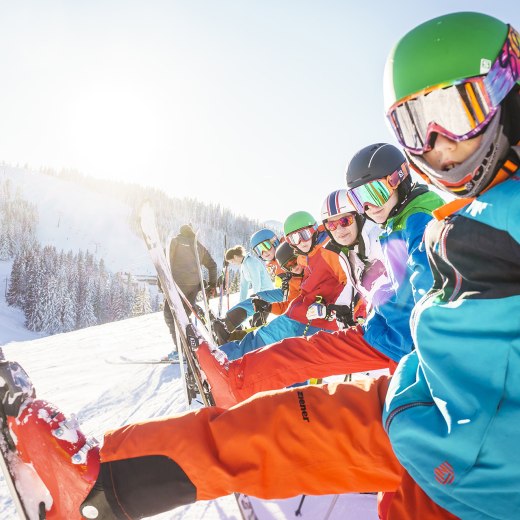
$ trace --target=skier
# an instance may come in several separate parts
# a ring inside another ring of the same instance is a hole
[[[379,239],[381,231],[380,226],[371,221],[366,219],[364,215],[358,213],[347,197],[347,190],[343,189],[334,191],[328,195],[323,202],[321,212],[322,224],[330,239],[324,247],[342,256],[349,273],[347,285],[351,293],[349,305],[326,304],[314,302],[310,305],[306,314],[307,319],[313,320],[317,318],[336,319],[340,328],[357,324],[365,318],[366,311],[365,307],[366,301],[371,301],[376,290],[388,283],[383,262],[383,255]],[[266,310],[271,310],[271,306],[255,301],[256,305],[261,305]],[[272,308],[276,314],[277,310],[273,303]],[[296,260],[296,256],[291,257]]]
[[[333,305],[328,306],[318,303],[312,304],[308,310],[307,317],[313,318],[320,315],[335,315],[337,320],[345,327],[351,326],[363,322],[367,312],[366,305],[373,302],[376,294],[381,294],[381,288],[389,283],[383,261],[383,254],[379,238],[381,231],[381,226],[366,218],[363,213],[358,213],[348,198],[347,190],[341,189],[332,192],[325,199],[322,205],[321,215],[324,226],[331,239],[326,247],[346,257],[352,284],[352,302],[350,306],[341,307]]]
[[[320,318],[310,320],[306,317],[307,307],[318,299],[333,303],[350,303],[350,293],[344,289],[347,282],[347,268],[337,253],[323,249],[324,241],[328,240],[326,233],[318,230],[318,224],[312,215],[305,211],[299,211],[288,216],[284,224],[284,231],[287,242],[294,248],[299,255],[299,261],[303,262],[305,266],[304,276],[300,288],[301,292],[290,304],[284,314],[272,320],[268,324],[249,333],[239,342],[228,342],[219,348],[231,359],[236,359],[253,350],[287,337],[311,335],[323,329],[330,331],[337,330],[336,322]]]
[[[414,167],[443,190],[460,198],[436,211],[436,219],[426,230],[425,245],[434,277],[434,286],[417,305],[412,320],[417,349],[402,359],[392,380],[386,377],[357,383],[306,387],[263,394],[229,410],[209,408],[171,418],[126,426],[106,434],[98,480],[85,500],[81,489],[65,505],[60,495],[80,479],[78,466],[54,498],[53,508],[66,505],[63,517],[72,518],[78,503],[86,518],[108,519],[149,516],[197,500],[210,499],[237,491],[265,498],[381,490],[396,491],[392,501],[380,512],[386,520],[479,518],[514,519],[520,514],[520,455],[516,447],[516,431],[520,415],[517,378],[520,301],[520,147],[519,35],[513,28],[486,14],[457,12],[427,21],[408,33],[395,47],[386,65],[387,105],[391,125]],[[54,445],[40,458],[41,442],[53,438],[51,422],[34,413],[15,422],[17,443],[32,435],[34,466],[49,487],[59,479],[45,468],[57,458],[73,466],[61,443]],[[369,193],[358,192],[356,198],[360,204]],[[468,96],[475,88],[482,95]]]
[[[258,292],[265,291],[273,289],[273,283],[263,263],[255,256],[250,253],[246,253],[245,249],[241,246],[236,246],[226,251],[226,260],[232,265],[240,267],[240,293],[239,297],[241,302],[247,299],[248,293],[252,292],[254,295]]]
[[[210,380],[224,392],[228,387],[227,402],[232,405],[260,391],[278,389],[309,378],[322,378],[327,376],[388,368],[392,372],[401,358],[413,349],[413,341],[409,323],[414,304],[429,290],[433,282],[422,240],[425,227],[432,218],[432,211],[443,204],[443,200],[423,184],[413,184],[406,159],[399,149],[389,144],[380,143],[363,148],[350,161],[346,174],[349,197],[366,195],[371,198],[360,205],[357,199],[349,207],[358,209],[367,219],[385,227],[379,239],[383,252],[386,273],[391,283],[379,284],[370,304],[372,309],[364,324],[331,333],[319,332],[308,338],[289,337],[260,350],[251,352],[240,359],[228,356],[228,361],[211,356],[208,347],[201,347],[198,352],[199,360]],[[348,263],[350,270],[354,264],[356,286],[360,287],[364,278],[359,272],[358,260],[352,255],[352,264]],[[326,307],[309,308],[309,315],[327,316]],[[374,252],[380,246],[375,241]],[[380,271],[375,263],[375,272]]]
[[[197,296],[200,290],[204,290],[201,286],[200,281],[199,268],[196,259],[194,247],[195,247],[195,233],[190,225],[186,224],[181,226],[178,235],[171,240],[169,254],[171,270],[174,279],[181,291],[185,296],[192,308],[195,306]],[[198,242],[197,246],[201,265],[207,268],[209,277],[207,290],[210,297],[215,295],[217,276],[217,265],[206,248]],[[164,311],[164,317],[172,335],[175,339],[175,334],[174,323],[168,303],[165,300]],[[188,304],[184,303],[186,311],[188,315],[192,312]]]
[[[252,325],[257,326],[265,323],[265,316],[260,313],[255,314],[255,310],[252,304],[252,297],[248,298],[243,297],[247,293],[247,289],[242,292],[242,281],[245,285],[244,277],[241,277],[241,287],[240,302],[228,310],[224,319],[217,319],[212,326],[217,335],[220,345],[230,340],[230,336],[248,317],[253,316]],[[281,270],[275,258],[275,249],[281,241],[272,230],[265,228],[253,233],[250,239],[250,248],[254,256],[261,260],[270,277],[274,278]],[[266,282],[269,288],[256,290],[253,285],[252,294],[270,302],[280,302],[283,298],[283,291]],[[255,271],[264,281],[265,275],[259,271],[259,266],[255,264]]]
[[[257,295],[252,300],[252,304],[256,312],[279,315],[283,314],[287,309],[292,301],[300,294],[304,270],[304,266],[298,263],[298,255],[295,254],[294,250],[288,243],[284,241],[276,248],[275,258],[282,271],[277,275],[281,281],[282,301],[270,302],[264,299],[264,294]]]
[[[276,249],[280,243],[279,239],[273,231],[267,228],[263,228],[253,234],[250,239],[250,248],[253,253],[264,262],[269,273],[274,277],[280,270],[275,258],[275,253]]]

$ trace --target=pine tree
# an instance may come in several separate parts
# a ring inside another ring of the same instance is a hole
[[[11,271],[8,290],[6,298],[7,303],[11,306],[21,307],[23,295],[23,279],[24,275],[23,268],[24,264],[22,254],[18,254],[15,258]]]

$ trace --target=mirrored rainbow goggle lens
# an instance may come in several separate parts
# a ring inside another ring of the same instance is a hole
[[[470,139],[483,130],[496,112],[500,103],[520,78],[520,57],[519,34],[510,26],[509,32],[501,52],[486,75],[448,84],[439,85],[418,95],[400,101],[388,111],[388,118],[400,144],[413,153],[420,154],[431,149],[430,142],[433,133],[440,133],[455,141]]]
[[[377,207],[383,206],[388,200],[397,187],[409,174],[409,165],[405,160],[399,168],[385,178],[380,179],[369,182],[361,186],[348,190],[347,195],[353,205],[358,213],[365,213],[365,204],[369,203]]]
[[[253,250],[259,256],[261,256],[263,251],[269,251],[273,248],[273,244],[268,240],[266,240],[256,245]]]
[[[331,231],[335,230],[339,227],[347,227],[353,224],[355,220],[355,216],[352,214],[348,214],[336,220],[332,221],[328,221],[324,222],[325,228]]]
[[[389,199],[393,192],[384,180],[377,180],[349,190],[348,196],[351,202],[359,213],[365,213],[365,204],[369,203],[375,206],[380,207],[384,205]]]

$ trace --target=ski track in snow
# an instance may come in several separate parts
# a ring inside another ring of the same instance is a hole
[[[6,358],[16,360],[26,369],[34,384],[38,396],[56,404],[67,415],[76,414],[86,435],[102,440],[103,432],[129,423],[179,413],[186,410],[179,365],[115,365],[106,363],[105,359],[121,356],[154,358],[164,356],[172,349],[172,342],[161,312],[123,321],[43,338],[8,343],[3,348]],[[230,496],[211,501],[193,504],[153,517],[161,520],[242,519],[234,497]],[[344,495],[339,498],[329,518],[333,520],[377,520],[375,495]],[[294,518],[301,497],[280,501],[264,501],[253,499],[256,513],[260,520]],[[334,497],[306,497],[302,510],[302,519],[319,519],[324,517]],[[2,483],[0,487],[0,519],[5,520],[16,519],[16,514],[6,486]]]

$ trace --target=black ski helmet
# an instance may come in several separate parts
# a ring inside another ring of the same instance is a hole
[[[346,174],[347,189],[355,188],[376,180],[387,177],[400,168],[407,160],[403,153],[396,147],[387,143],[376,143],[363,148],[353,156],[347,167]],[[401,206],[407,198],[412,188],[412,180],[409,173],[401,181],[397,187],[398,200],[397,204],[389,216],[391,216],[398,212]]]
[[[289,261],[298,258],[294,250],[289,243],[284,241],[280,243],[276,249],[275,256],[277,261],[282,268]]]

